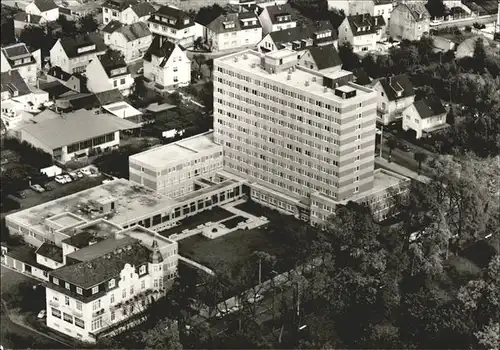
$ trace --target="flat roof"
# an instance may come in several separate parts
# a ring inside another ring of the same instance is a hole
[[[283,86],[288,86],[300,90],[307,91],[307,93],[322,97],[342,103],[344,101],[350,101],[373,92],[373,90],[349,82],[347,86],[357,91],[356,97],[347,100],[335,95],[334,89],[328,88],[325,93],[325,88],[322,83],[321,73],[311,71],[301,66],[296,66],[296,68],[291,74],[291,80],[288,79],[289,72],[288,69],[278,72],[270,73],[261,67],[261,58],[266,56],[253,50],[247,50],[237,53],[221,57],[215,60],[231,66],[238,70],[248,71],[258,76],[277,82]],[[283,49],[284,53],[288,55],[288,49]],[[305,85],[306,81],[310,84],[307,86]],[[238,60],[235,62],[235,57]]]
[[[142,115],[142,113],[138,110],[126,102],[120,101],[121,102],[116,102],[102,107],[111,114],[112,114],[120,118],[128,118],[140,115]]]
[[[134,220],[176,204],[177,200],[171,199],[145,187],[139,185],[124,179],[117,179],[110,182],[64,197],[48,202],[8,215],[8,218],[21,225],[23,225],[42,232],[48,231],[45,225],[45,220],[58,214],[69,212],[76,215],[89,222],[97,219],[95,211],[87,209],[90,207],[98,208],[97,202],[104,198],[114,197],[116,200],[114,214],[108,216],[106,219],[121,226],[129,221]]]
[[[78,110],[74,112],[62,114],[54,118],[54,115],[47,112],[47,116],[38,122],[34,123],[27,123],[21,127],[22,133],[27,133],[44,144],[54,149],[72,144],[76,142],[82,141],[117,131],[131,129],[139,127],[139,125],[117,117],[107,113],[101,114],[97,114],[84,110]],[[34,120],[37,120],[36,115]]]
[[[213,135],[213,131],[209,131],[186,139],[162,146],[150,149],[130,156],[130,159],[146,164],[156,168],[165,168],[166,165],[184,160],[194,154],[220,146],[214,143]]]

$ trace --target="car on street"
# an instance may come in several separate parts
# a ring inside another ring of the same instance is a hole
[[[85,169],[81,169],[80,171],[83,175],[87,176],[91,176],[92,174],[92,173],[89,168],[83,168]]]
[[[14,196],[20,199],[25,199],[26,197],[26,195],[22,192],[17,192],[13,193]]]
[[[78,178],[78,174],[77,176],[76,172],[69,172],[68,174],[72,179],[73,180],[77,180]]]
[[[46,310],[44,310],[46,309],[42,310],[38,313],[37,318],[40,319],[44,319],[46,316]]]
[[[401,142],[399,144],[398,142],[398,147],[401,149],[406,152],[410,152],[411,150],[411,148],[407,145]]]
[[[67,174],[66,174],[64,175],[63,175],[65,180],[66,180],[67,183],[69,183],[73,181],[71,177]]]
[[[42,187],[44,187],[46,191],[50,191],[54,189],[53,188],[51,185],[47,184],[46,184]]]
[[[59,175],[55,176],[55,181],[60,184],[65,184],[67,182],[65,177],[62,175]]]
[[[39,193],[45,192],[45,190],[41,185],[37,184],[33,184],[29,186],[35,191]]]
[[[83,178],[84,175],[83,174],[81,171],[76,171],[76,174],[78,178]]]

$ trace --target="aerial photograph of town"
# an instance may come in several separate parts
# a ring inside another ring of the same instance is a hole
[[[0,349],[34,349],[500,349],[500,0],[1,0],[1,62],[0,207],[1,275]]]

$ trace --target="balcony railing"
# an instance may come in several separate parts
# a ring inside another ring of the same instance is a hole
[[[49,303],[49,305],[56,307],[59,307],[59,302],[58,302],[54,300],[50,300]]]

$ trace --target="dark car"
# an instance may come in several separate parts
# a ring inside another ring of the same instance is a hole
[[[411,150],[411,148],[407,145],[403,143],[399,143],[398,146],[401,149],[406,152],[412,151]]]
[[[26,197],[26,195],[22,192],[17,192],[13,193],[14,196],[20,199],[25,199]]]
[[[48,184],[46,184],[42,187],[44,187],[46,191],[50,191],[53,190],[53,187]]]

